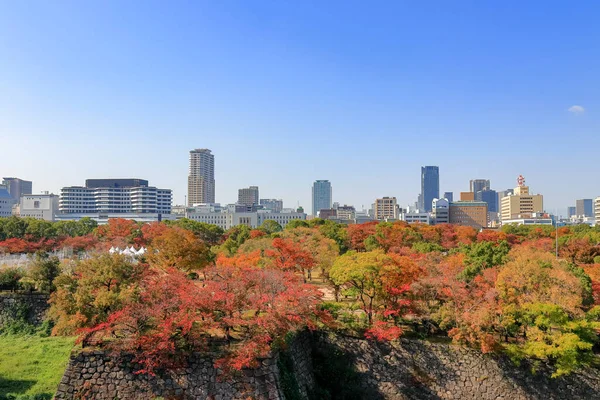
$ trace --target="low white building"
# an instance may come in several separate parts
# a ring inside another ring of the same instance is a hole
[[[95,221],[100,225],[108,223],[108,219],[116,219],[116,218],[133,220],[137,222],[153,222],[178,219],[176,215],[172,214],[144,213],[72,213],[66,214],[60,213],[55,215],[55,221],[78,221],[84,218],[89,218]]]
[[[449,223],[449,200],[444,198],[440,199],[435,198],[432,202],[432,219],[434,224]]]
[[[186,213],[186,217],[192,220],[206,223],[216,225],[226,230],[238,225],[245,225],[251,228],[258,228],[265,220],[273,220],[279,223],[283,227],[293,220],[306,220],[307,215],[305,213],[297,212],[292,209],[283,209],[282,212],[273,212],[269,210],[259,210],[255,212],[235,212],[235,205],[230,205],[223,207],[219,205],[206,205],[202,204],[192,208]]]
[[[42,194],[32,194],[22,195],[19,203],[14,210],[16,215],[22,217],[26,217],[49,221],[55,221],[55,216],[59,211],[59,195],[49,194],[47,192]]]
[[[600,197],[596,197],[594,200],[594,210],[595,222],[597,225],[600,221]]]
[[[431,215],[427,212],[408,211],[410,212],[405,212],[400,214],[400,220],[404,221],[408,223],[418,223],[431,224]]]
[[[553,226],[555,222],[554,221],[554,217],[551,215],[543,213],[532,213],[528,214],[518,215],[513,218],[502,220],[502,225],[548,225]]]

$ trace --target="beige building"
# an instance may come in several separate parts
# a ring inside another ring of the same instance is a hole
[[[243,188],[238,190],[238,204],[241,204],[251,206],[259,204],[259,190],[258,186],[251,186],[247,188]]]
[[[454,224],[474,227],[474,228],[479,229],[488,225],[488,205],[486,202],[476,201],[459,201],[457,202],[451,202],[449,206],[449,220],[450,224]]]
[[[475,201],[475,193],[473,192],[460,192],[460,201]]]
[[[399,209],[396,197],[384,197],[376,200],[374,204],[374,215],[376,220],[399,219]]]
[[[209,149],[196,149],[190,151],[189,165],[188,186],[187,205],[192,206],[195,204],[215,203],[215,190],[214,167],[214,157]]]
[[[596,197],[594,201],[594,214],[596,223],[597,225],[600,220],[600,197]]]
[[[528,186],[525,185],[525,180],[521,175],[518,179],[518,186],[514,189],[514,193],[501,198],[500,212],[501,220],[505,221],[524,216],[530,215],[534,213],[543,213],[543,196],[538,194],[531,194]]]

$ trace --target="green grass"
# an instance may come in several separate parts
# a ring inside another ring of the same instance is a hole
[[[69,359],[70,352],[73,348],[75,339],[63,337],[41,337],[37,335],[26,336],[22,335],[0,335],[0,400],[8,398],[41,399],[49,399],[54,395]]]

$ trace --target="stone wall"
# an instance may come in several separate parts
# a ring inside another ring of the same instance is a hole
[[[49,300],[49,296],[45,294],[30,294],[10,293],[6,292],[4,293],[0,293],[0,327],[18,318],[24,310],[26,321],[34,325],[39,325],[44,321],[46,313],[49,307],[48,300]]]
[[[314,341],[316,351],[321,351],[328,347],[338,349],[351,356],[353,365],[366,392],[365,397],[370,399],[435,400],[467,399],[494,400],[500,399],[511,400],[523,400],[596,399],[600,398],[600,371],[591,369],[566,377],[552,379],[549,370],[544,368],[534,376],[527,366],[517,367],[507,359],[484,354],[467,348],[444,343],[434,343],[417,340],[403,340],[399,342],[383,344],[360,339],[322,334],[317,334]]]
[[[539,400],[588,399],[600,398],[600,372],[594,368],[566,377],[552,379],[550,370],[543,368],[535,376],[527,366],[517,367],[505,358],[488,355],[461,346],[417,340],[404,340],[385,344],[366,340],[322,333],[303,333],[295,338],[285,351],[285,358],[290,361],[297,392],[302,399],[308,399],[315,384],[312,359],[314,352],[326,353],[334,349],[350,355],[348,364],[355,369],[363,392],[359,398],[401,400],[440,400],[467,399],[490,400]],[[282,379],[284,373],[279,352],[261,362],[261,367],[255,370],[246,370],[225,380],[213,366],[212,361],[198,354],[192,357],[188,368],[155,377],[134,374],[129,366],[99,351],[88,351],[72,356],[58,389],[55,399],[93,399],[104,400],[127,399],[135,400],[161,398],[166,400],[209,399],[213,400],[254,399],[285,399],[285,383]]]
[[[72,356],[56,393],[55,399],[84,399],[113,400],[117,399],[148,400],[156,398],[169,399],[210,399],[214,400],[255,399],[285,399],[280,383],[280,373],[278,365],[278,353],[261,361],[261,368],[244,370],[224,380],[221,371],[215,369],[212,360],[198,354],[191,356],[187,368],[168,372],[159,376],[135,375],[129,363],[117,360],[101,351],[84,351]],[[311,340],[307,332],[297,336],[286,351],[291,360],[299,391],[305,398],[314,385],[310,352]]]

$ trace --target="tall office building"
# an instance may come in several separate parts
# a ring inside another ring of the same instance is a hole
[[[576,201],[576,216],[581,217],[581,216],[586,217],[593,217],[594,215],[594,207],[593,200],[591,199],[581,199]]]
[[[421,168],[421,198],[420,196],[421,203],[419,206],[421,209],[427,212],[432,212],[432,203],[435,198],[439,198],[439,166],[426,166]]]
[[[314,182],[312,189],[312,215],[316,217],[319,211],[323,209],[332,209],[332,190],[331,183],[327,180],[318,180]]]
[[[2,185],[5,186],[8,192],[13,199],[19,203],[21,195],[32,194],[32,182],[13,177],[4,177],[3,180]]]
[[[480,191],[490,190],[490,180],[480,179],[473,179],[475,180],[470,180],[470,191],[474,193],[476,193]]]
[[[254,206],[259,204],[259,190],[258,186],[251,186],[247,188],[243,188],[238,190],[238,204],[250,206]]]
[[[475,192],[474,200],[478,201],[482,201],[488,203],[488,212],[495,213],[499,212],[498,203],[498,193],[494,190],[486,189],[488,190],[484,190]]]
[[[214,156],[209,149],[196,149],[190,151],[189,163],[188,190],[187,200],[188,206],[201,203],[215,203],[215,190],[214,167]]]
[[[447,199],[450,202],[454,201],[453,200],[453,192],[444,192],[444,194],[443,198]]]

